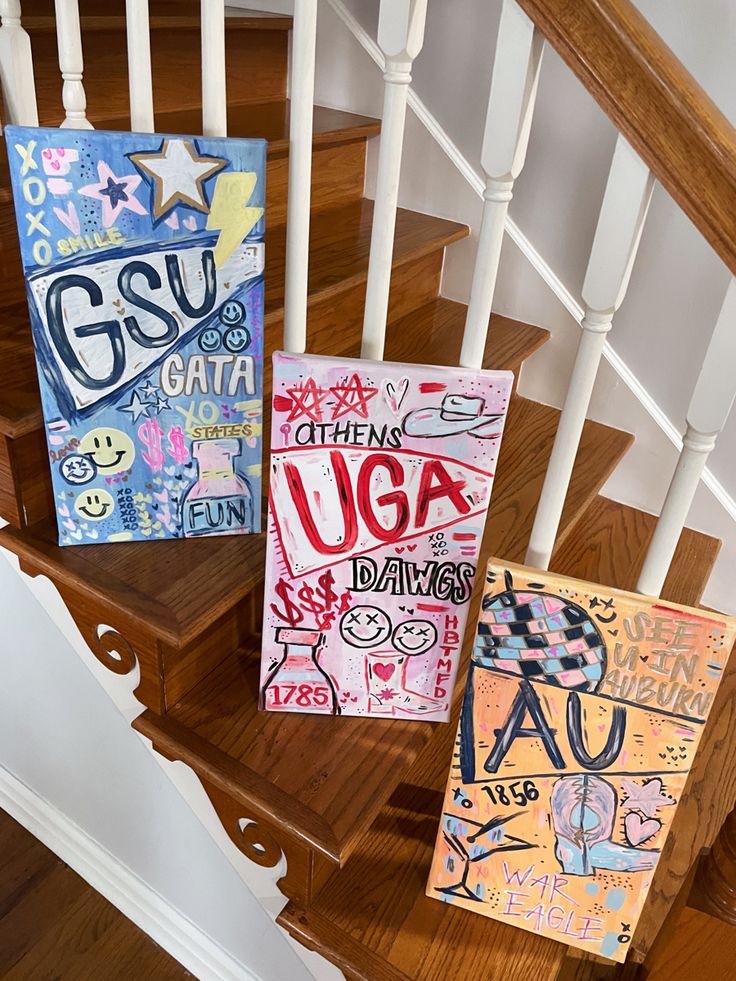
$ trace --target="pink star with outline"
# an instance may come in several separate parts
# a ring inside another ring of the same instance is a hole
[[[671,806],[677,802],[663,793],[663,781],[659,778],[653,778],[645,781],[644,785],[639,785],[630,780],[622,779],[622,790],[626,796],[622,802],[625,807],[638,810],[651,819],[655,817],[657,808],[664,806]]]
[[[114,224],[122,210],[128,209],[138,214],[144,215],[148,213],[145,207],[135,196],[135,192],[142,180],[141,175],[134,175],[118,178],[107,163],[103,161],[98,161],[98,168],[99,183],[86,185],[78,190],[80,194],[99,200],[102,205],[102,219],[103,227],[108,228]]]

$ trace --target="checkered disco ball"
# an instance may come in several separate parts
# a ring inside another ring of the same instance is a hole
[[[604,675],[606,660],[606,647],[600,631],[587,612],[580,606],[563,597],[527,589],[515,590],[507,573],[506,591],[484,598],[472,660],[478,665],[517,675],[526,679],[543,681],[570,690],[593,692]]]

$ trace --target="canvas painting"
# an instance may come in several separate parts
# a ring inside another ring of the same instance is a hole
[[[260,532],[265,168],[266,145],[263,141],[52,129],[6,127],[6,137],[32,332],[36,354],[60,545],[75,545]]]
[[[491,560],[427,892],[429,896],[619,962],[625,958],[736,635],[736,619]]]
[[[261,707],[271,711],[371,716],[375,718],[446,721],[513,378],[510,373],[277,354],[273,363],[273,400],[269,513],[261,678]]]

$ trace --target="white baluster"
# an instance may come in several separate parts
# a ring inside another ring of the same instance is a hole
[[[482,221],[460,359],[461,367],[481,368],[484,354],[507,213],[514,183],[522,169],[526,155],[543,49],[543,37],[514,0],[504,0],[497,39],[483,142],[481,161],[486,177]]]
[[[623,136],[618,136],[582,292],[585,314],[581,325],[583,329],[538,507],[526,557],[527,564],[546,570],[551,556],[568,487],[603,349],[614,315],[625,295],[652,193],[654,178]]]
[[[60,68],[63,80],[62,99],[66,117],[60,125],[65,128],[88,129],[93,128],[86,117],[86,96],[82,82],[83,74],[83,65],[82,44],[78,0],[55,0],[57,39]]]
[[[0,0],[0,79],[8,122],[18,125],[38,126],[38,120],[34,75],[30,39],[21,25],[21,6],[19,0]]]
[[[730,413],[736,393],[736,280],[732,279],[730,283],[693,392],[687,415],[687,424],[681,452],[637,585],[637,591],[647,595],[659,596],[707,460]]]
[[[154,127],[153,99],[148,0],[126,0],[126,25],[131,129],[136,132],[153,132]]]
[[[305,352],[307,317],[309,245],[315,53],[317,14],[317,0],[295,0],[292,40],[290,90],[290,135],[284,313],[284,349],[291,352],[300,353]]]
[[[224,0],[201,0],[201,36],[203,133],[208,136],[227,136],[227,119]]]
[[[407,100],[413,61],[423,46],[427,0],[381,0],[377,40],[385,58],[384,80],[385,84],[375,202],[374,207],[362,344],[362,358],[381,360],[383,353],[388,309],[394,238]]]

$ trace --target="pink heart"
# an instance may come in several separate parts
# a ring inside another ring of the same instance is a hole
[[[70,513],[66,505],[65,504],[58,507],[58,513],[63,517],[69,517]]]
[[[57,435],[49,434],[48,440],[51,445],[63,445],[64,441],[63,437]]]
[[[197,226],[196,219],[192,216],[191,216],[184,219],[183,222],[184,227],[192,231],[196,230]]]
[[[395,384],[389,380],[385,380],[383,386],[384,397],[388,406],[394,415],[398,415],[400,411],[401,406],[409,388],[409,378],[402,378]]]
[[[660,830],[661,826],[660,821],[654,818],[643,820],[639,814],[635,812],[630,812],[625,816],[624,825],[627,839],[632,846],[636,846],[641,844],[654,836]]]
[[[179,229],[179,220],[177,215],[174,212],[172,215],[164,220],[164,223],[171,228],[175,230]]]
[[[395,671],[395,664],[376,664],[374,670],[375,675],[386,683],[389,680]]]
[[[606,728],[606,724],[604,722],[603,724],[599,724],[598,727],[599,732],[604,732]]]
[[[168,502],[168,492],[165,488],[162,492],[153,492],[153,496],[162,504]]]
[[[63,526],[68,529],[73,531],[74,530],[76,526],[73,520],[69,519],[68,519],[63,522]]]
[[[80,221],[74,203],[69,200],[66,210],[56,207],[53,210],[58,219],[71,231],[73,235],[79,235],[80,231]]]
[[[654,736],[657,736],[661,733],[661,729],[653,727],[651,731]]]

